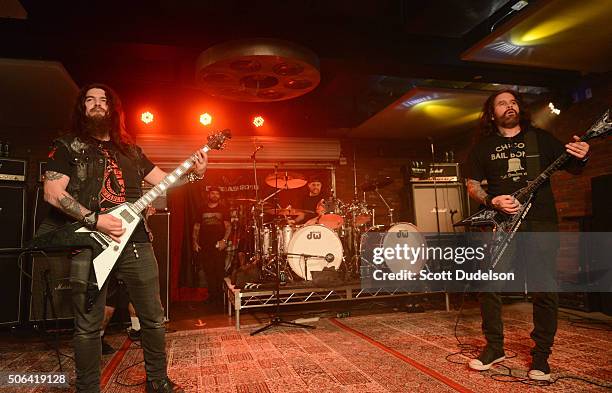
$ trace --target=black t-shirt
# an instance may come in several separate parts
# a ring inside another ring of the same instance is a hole
[[[321,194],[314,196],[306,195],[303,199],[301,204],[303,209],[313,213],[305,213],[305,217],[304,221],[306,221],[317,216],[316,210],[318,203],[325,197]]]
[[[199,219],[200,225],[200,230],[199,235],[200,245],[212,245],[223,238],[225,234],[225,226],[224,221],[229,221],[229,211],[220,204],[214,207],[210,207],[206,203],[202,209]]]
[[[126,168],[121,168],[118,163],[118,156],[123,154],[111,141],[98,141],[97,148],[106,159],[106,166],[104,172],[104,177],[99,195],[100,212],[102,212],[125,202],[134,202],[142,195],[141,184],[142,180],[138,174],[137,167],[139,166],[144,169],[145,176],[156,166],[143,154],[140,162]],[[47,164],[46,170],[58,172],[66,175],[70,177],[71,173],[70,154],[67,147],[62,144],[58,144],[49,156],[49,160]],[[142,222],[135,230],[130,240],[136,242],[148,242],[148,237]],[[129,162],[127,158],[121,160],[124,162]]]
[[[470,153],[466,169],[468,178],[479,181],[486,179],[488,184],[487,193],[494,196],[510,194],[527,185],[528,179],[525,140],[525,132],[521,131],[518,135],[508,138],[496,134],[485,137],[476,144]],[[538,191],[527,218],[532,220],[557,221],[557,215],[550,182],[545,182]],[[541,129],[531,128],[536,134],[540,159],[540,172],[543,170],[565,152],[565,146],[551,134]],[[531,176],[537,176],[539,172]]]

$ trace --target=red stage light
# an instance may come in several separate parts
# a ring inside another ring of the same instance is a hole
[[[146,124],[152,123],[154,119],[154,115],[151,112],[147,111],[141,114],[141,121]]]
[[[263,126],[264,122],[264,118],[261,116],[257,116],[253,118],[253,123],[256,127],[260,127]]]
[[[204,113],[200,115],[200,123],[206,126],[210,125],[212,122],[212,117],[211,115],[207,113]]]

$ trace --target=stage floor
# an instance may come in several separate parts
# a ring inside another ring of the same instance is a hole
[[[454,327],[458,312],[429,307],[422,313],[392,312],[396,304],[367,306],[365,302],[361,308],[354,308],[349,318],[329,317],[339,310],[329,309],[320,314],[324,317],[312,323],[317,329],[274,328],[256,336],[249,336],[251,332],[267,321],[268,315],[261,312],[244,315],[242,329],[237,333],[233,321],[223,314],[222,306],[184,304],[174,309],[175,320],[170,322],[167,337],[169,376],[191,392],[378,392],[498,392],[517,391],[544,392],[609,391],[577,380],[561,379],[549,387],[527,385],[514,378],[504,377],[510,367],[513,376],[524,377],[529,365],[531,306],[528,302],[504,306],[504,317],[507,355],[517,355],[489,371],[481,373],[467,370],[467,356],[455,353],[459,351]],[[559,328],[550,361],[554,378],[574,376],[608,385],[612,384],[612,342],[611,319],[597,314],[605,323],[594,323],[574,316],[577,311],[560,312]],[[110,337],[111,343],[120,351],[104,358],[103,392],[142,392],[143,385],[132,386],[144,381],[142,353],[137,344],[124,339],[124,335],[118,332]],[[51,371],[57,368],[57,361],[53,352],[40,343],[30,342],[25,344],[3,338],[0,344],[0,370]],[[461,342],[480,346],[484,344],[480,332],[480,314],[474,303],[470,302],[464,310],[457,326],[457,337]],[[316,310],[286,310],[285,319],[316,316]],[[69,337],[62,337],[62,352],[71,356]],[[73,375],[73,363],[65,357],[64,366]]]

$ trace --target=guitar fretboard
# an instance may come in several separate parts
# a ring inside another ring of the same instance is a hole
[[[173,171],[169,174],[161,181],[147,192],[132,205],[135,212],[139,213],[145,209],[149,204],[163,193],[193,166],[194,161],[196,158],[196,152],[191,157],[186,160]],[[208,152],[210,149],[207,145],[200,149],[204,152]]]

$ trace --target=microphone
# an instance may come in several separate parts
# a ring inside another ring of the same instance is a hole
[[[251,156],[251,159],[254,159],[256,154],[259,150],[263,149],[264,146],[263,145],[259,145],[257,146],[256,146],[255,150]]]
[[[326,254],[324,258],[327,263],[329,263],[333,262],[335,258],[333,254],[329,253],[327,254]]]

